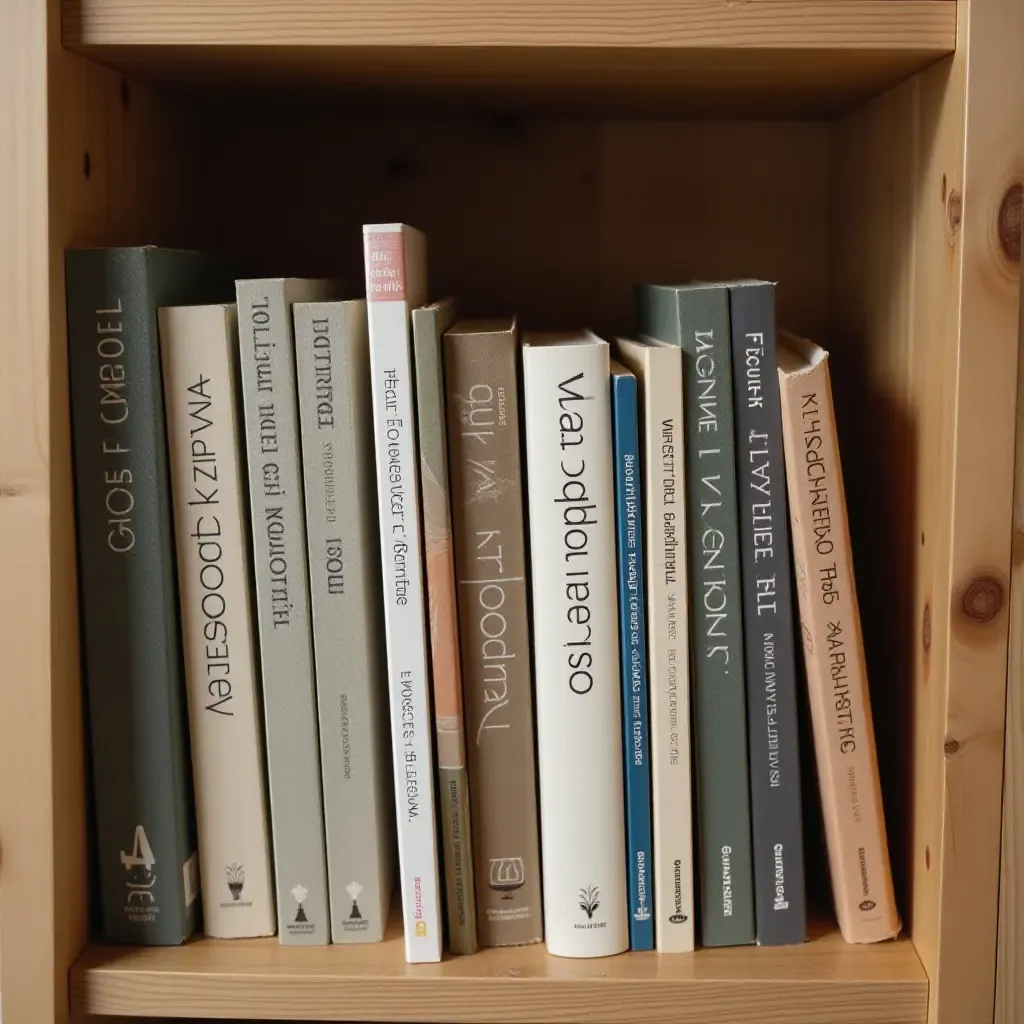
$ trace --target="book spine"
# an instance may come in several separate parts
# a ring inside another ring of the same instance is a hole
[[[765,946],[804,942],[806,938],[803,833],[789,531],[775,335],[774,286],[766,283],[731,288],[733,371],[738,461],[738,493],[741,543],[746,679],[747,683],[753,862],[757,942]]]
[[[388,793],[391,784],[386,735],[386,675],[381,638],[383,633],[371,414],[369,408],[369,356],[365,301],[295,303],[293,307],[311,600],[332,942],[339,943],[378,942],[383,938],[391,889],[389,862],[393,845],[393,824]]]
[[[486,335],[448,333],[444,342],[456,565],[469,750],[479,942],[484,946],[519,945],[541,941],[543,928],[529,623],[518,401],[517,342],[514,332]]]
[[[238,281],[237,298],[257,605],[265,712],[267,753],[280,941],[285,944],[318,945],[330,942],[318,734],[316,716],[303,497],[292,320],[283,280]]]
[[[730,336],[727,289],[720,287],[678,292],[682,344],[685,356],[686,477],[690,555],[691,627],[693,655],[698,814],[699,821],[702,942],[706,947],[753,943],[755,936],[743,643]]]
[[[470,835],[470,801],[465,742],[461,670],[447,457],[441,330],[437,307],[414,311],[415,380],[425,556],[438,771],[438,791],[440,795],[448,941],[451,952],[460,956],[477,952],[477,935],[473,868]]]
[[[614,375],[612,391],[616,508],[623,727],[624,788],[626,819],[630,948],[637,951],[654,949],[653,891],[651,885],[652,846],[651,791],[648,728],[647,636],[645,618],[643,502],[641,488],[637,386],[634,375]]]
[[[649,667],[651,682],[651,736],[654,836],[654,877],[657,949],[663,952],[686,952],[694,950],[695,936],[689,677],[689,652],[687,622],[685,474],[682,379],[682,355],[678,347],[651,347],[642,383],[643,401],[646,531]]]
[[[167,428],[170,456],[191,744],[202,888],[203,928],[208,936],[230,938],[272,935],[275,929],[268,825],[264,794],[263,756],[249,579],[248,526],[244,506],[237,404],[237,329],[233,307],[218,305],[162,308],[159,317]]]
[[[837,433],[826,357],[805,372],[779,375],[782,386],[782,419],[798,602],[817,765],[836,912],[843,937],[854,944],[892,939],[901,928],[895,905],[880,786]]]
[[[415,272],[406,253],[404,230],[368,232],[364,234],[371,364],[371,387],[375,432],[386,635],[398,828],[398,844],[407,962],[435,962],[441,959],[441,920],[433,780],[433,756],[427,652],[427,612],[424,598],[423,561],[410,335],[410,308],[406,299],[408,279]],[[387,290],[378,290],[376,283],[387,271]]]
[[[147,945],[177,944],[189,936],[197,921],[199,876],[191,804],[184,684],[174,560],[170,490],[155,307],[151,299],[147,258],[143,250],[68,252],[66,265],[69,361],[84,670],[88,699],[102,936],[108,941]]]
[[[557,956],[583,957],[610,955],[628,948],[622,748],[610,738],[622,735],[621,716],[609,366],[607,344],[524,347],[524,381],[533,603],[545,930],[548,950]]]

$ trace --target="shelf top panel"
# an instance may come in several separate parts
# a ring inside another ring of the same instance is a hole
[[[357,102],[380,98],[407,103],[469,99],[475,104],[614,108],[638,110],[746,109],[759,105],[782,113],[838,109],[885,89],[956,48],[956,0],[450,0],[266,0],[62,0],[64,45],[130,73],[200,90],[274,91],[293,86],[306,93],[332,86],[355,91]]]
[[[472,956],[446,958],[441,964],[405,964],[399,921],[394,919],[382,944],[290,948],[269,940],[197,940],[172,948],[89,947],[71,970],[72,1013],[120,1015],[288,1020],[431,1021],[524,1024],[539,1021],[596,1024],[641,1020],[653,1024],[922,1024],[927,1016],[927,980],[910,941],[905,939],[873,946],[848,946],[833,928],[816,927],[809,942],[798,947],[707,949],[688,955],[630,954],[590,961],[549,957],[543,945],[482,951]]]

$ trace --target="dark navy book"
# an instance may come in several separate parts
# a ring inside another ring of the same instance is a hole
[[[630,944],[632,950],[654,949],[653,894],[651,867],[652,828],[648,722],[647,642],[644,608],[642,485],[639,434],[637,381],[633,374],[613,361],[611,368],[617,551],[623,705],[624,779],[628,881]]]

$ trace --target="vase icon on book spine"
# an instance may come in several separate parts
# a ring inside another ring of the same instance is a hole
[[[512,899],[514,891],[522,887],[525,882],[525,869],[523,859],[519,857],[510,857],[491,859],[489,869],[489,888],[502,893],[502,899]]]
[[[245,874],[243,866],[236,863],[231,863],[226,869],[226,876],[227,884],[233,900],[238,901],[244,886],[245,878]]]
[[[291,890],[291,894],[298,905],[298,909],[294,920],[296,923],[308,921],[303,905],[303,903],[308,894],[308,890],[300,884]]]
[[[352,908],[349,916],[349,920],[357,920],[363,918],[359,908],[357,900],[359,895],[363,891],[363,886],[354,880],[346,886],[346,891],[352,899]]]

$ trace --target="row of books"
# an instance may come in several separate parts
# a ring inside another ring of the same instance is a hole
[[[102,936],[113,942],[180,943],[200,925],[212,937],[271,935],[293,944],[377,941],[384,935],[397,861],[407,960],[440,960],[445,932],[451,952],[546,941],[550,953],[571,956],[805,940],[806,925],[797,685],[805,671],[837,919],[848,941],[877,941],[897,932],[826,352],[775,329],[774,285],[757,281],[639,288],[636,339],[520,333],[515,319],[456,322],[456,301],[429,302],[425,237],[405,224],[364,228],[365,297],[348,298],[334,281],[243,278],[220,257],[150,248],[72,251],[67,254],[69,346],[84,668],[88,696]]]

